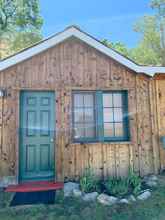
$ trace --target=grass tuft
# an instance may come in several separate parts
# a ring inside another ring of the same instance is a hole
[[[25,206],[17,207],[13,208],[9,207],[9,203],[12,196],[12,194],[4,194],[4,192],[0,192],[0,220],[46,220],[99,220],[145,220],[165,220],[165,176],[160,176],[159,180],[160,179],[158,187],[152,191],[152,195],[146,202],[138,201],[135,203],[129,205],[123,204],[118,204],[114,206],[110,207],[103,206],[97,203],[86,203],[79,199],[69,198],[64,198],[62,194],[59,193],[58,197],[54,205],[43,205]]]

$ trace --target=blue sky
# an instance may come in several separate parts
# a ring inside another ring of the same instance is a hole
[[[43,30],[44,37],[47,37],[59,31],[63,30],[66,26],[70,25],[75,24],[79,26],[84,30],[88,32],[94,36],[99,39],[108,39],[114,42],[120,41],[126,44],[127,46],[131,47],[135,47],[140,37],[139,35],[133,31],[133,26],[136,21],[141,17],[147,14],[151,14],[152,11],[149,5],[150,0],[60,0],[56,1],[50,0],[40,0],[41,6],[41,13],[44,19],[44,23]]]

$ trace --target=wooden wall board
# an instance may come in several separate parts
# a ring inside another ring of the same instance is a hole
[[[19,155],[18,151],[19,149],[18,132],[19,126],[19,92],[22,90],[48,90],[55,91],[56,95],[56,139],[55,154],[56,180],[77,179],[83,173],[85,168],[90,167],[94,170],[97,176],[103,178],[107,178],[107,176],[123,176],[127,175],[129,167],[134,167],[135,171],[143,175],[156,172],[159,168],[159,140],[158,135],[163,135],[163,130],[165,127],[164,108],[165,98],[165,82],[160,80],[160,84],[156,86],[155,79],[152,83],[149,77],[142,74],[137,74],[86,44],[74,38],[72,38],[66,41],[4,71],[0,72],[0,88],[5,88],[8,94],[4,101],[3,123],[2,120],[2,103],[0,100],[0,139],[2,143],[0,159],[0,176],[18,175]],[[72,138],[72,90],[128,90],[129,114],[129,120],[131,141],[127,143],[109,143],[97,143],[87,144],[73,143]],[[161,164],[165,163],[165,154],[160,147],[161,160]],[[158,101],[161,105],[159,110],[161,120],[158,120]],[[158,96],[157,86],[162,93],[163,98]]]

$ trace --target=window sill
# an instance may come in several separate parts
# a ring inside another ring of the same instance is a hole
[[[115,141],[117,142],[105,141],[107,142],[103,142],[103,144],[107,144],[120,145],[132,145],[132,142],[130,141]]]
[[[98,145],[96,144],[100,145],[98,144],[113,145],[130,145],[134,144],[130,141],[108,141],[100,142],[96,141],[95,143],[95,141],[91,142],[84,142],[86,141],[82,142],[77,142],[79,141],[71,143],[71,145],[79,145],[77,144],[82,145],[95,145],[93,144]]]

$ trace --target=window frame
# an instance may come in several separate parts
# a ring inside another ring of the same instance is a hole
[[[72,92],[72,139],[74,143],[86,143],[105,142],[125,142],[130,141],[130,133],[129,118],[128,99],[128,91],[126,90],[75,90],[73,91]],[[94,117],[95,133],[95,137],[87,138],[88,137],[75,138],[74,136],[75,130],[74,132],[75,126],[75,120],[74,111],[75,107],[74,102],[74,95],[76,94],[93,94],[94,100]],[[107,94],[112,94],[117,93],[122,94],[122,107],[123,114],[124,116],[122,121],[123,127],[123,131],[124,135],[120,137],[114,137],[116,136],[110,137],[105,137],[104,134],[104,121],[103,108],[104,110],[103,103],[103,94]]]
[[[73,142],[78,143],[84,143],[97,142],[97,128],[96,124],[97,126],[96,119],[97,121],[96,117],[97,119],[96,112],[97,112],[96,109],[96,93],[95,91],[85,90],[86,91],[78,90],[80,91],[75,90],[77,91],[72,91],[72,138]],[[93,102],[94,118],[94,122],[95,136],[90,138],[91,137],[87,137],[75,138],[74,133],[75,135],[75,124],[76,124],[75,120],[75,116],[74,112],[75,110],[74,95],[76,94],[92,94],[94,99]]]
[[[122,98],[122,106],[120,107],[122,110],[122,116],[123,114],[122,122],[121,122],[123,126],[123,136],[113,136],[105,137],[104,134],[104,116],[102,112],[102,122],[103,136],[104,142],[108,142],[112,141],[113,142],[126,141],[130,141],[129,123],[129,119],[128,102],[128,91],[126,90],[116,90],[112,91],[107,90],[109,91],[102,91],[102,98],[103,100],[103,94],[121,94]],[[112,106],[113,110],[113,115],[114,113],[114,109],[118,107],[116,107]],[[102,100],[102,110],[103,108],[104,110],[103,102]],[[114,124],[115,122],[116,121],[111,122]]]

